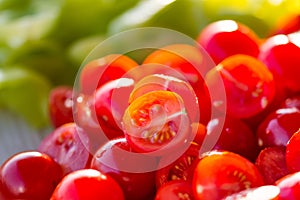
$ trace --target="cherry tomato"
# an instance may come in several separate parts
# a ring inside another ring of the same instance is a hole
[[[268,106],[275,96],[275,86],[272,74],[264,64],[255,58],[247,55],[238,54],[226,58],[207,74],[206,79],[207,84],[216,90],[215,93],[218,93],[218,83],[215,82],[215,77],[219,74],[222,78],[227,98],[225,103],[222,97],[216,96],[216,99],[213,99],[213,104],[220,108],[227,107],[227,115],[239,118],[249,118],[263,111]]]
[[[174,159],[174,155],[164,156],[161,158],[158,166],[158,170],[156,172],[156,187],[159,188],[171,181],[178,180],[182,180],[187,181],[191,184],[192,182],[194,170],[199,160],[199,151],[200,147],[199,145],[195,143],[191,143],[190,147],[187,150],[184,154],[180,155],[180,157],[175,160]]]
[[[125,136],[121,128],[121,121],[124,113],[128,105],[129,98],[130,94],[133,89],[134,81],[133,79],[125,78],[120,78],[108,82],[98,88],[95,93],[94,98],[95,110],[99,124],[101,128],[105,134],[108,138],[108,139],[112,139],[118,137]]]
[[[258,154],[258,147],[256,141],[255,135],[249,127],[242,121],[236,118],[227,116],[222,118],[226,119],[221,119],[221,117],[217,118],[211,120],[206,127],[207,131],[207,135],[206,140],[211,142],[215,144],[213,149],[218,150],[225,150],[233,152],[241,155],[254,162]],[[224,121],[224,124],[219,122]]]
[[[157,167],[157,159],[153,157],[148,157],[144,155],[134,153],[124,137],[123,138],[115,139],[109,141],[98,150],[95,154],[92,160],[91,164],[91,168],[98,170],[105,174],[109,175],[117,181],[123,190],[125,195],[126,199],[135,200],[146,199],[146,197],[151,196],[155,193],[155,171],[154,171]]]
[[[255,162],[255,164],[260,172],[264,179],[265,184],[273,184],[279,179],[285,176],[290,172],[287,168],[286,161],[286,151],[285,147],[267,147],[260,151],[260,152]]]
[[[250,28],[243,24],[232,20],[222,20],[213,22],[205,27],[200,33],[197,39],[198,43],[205,49],[215,62],[217,64],[224,60],[226,58],[233,55],[238,54],[245,54],[250,56],[257,57],[259,53],[259,39],[257,36]]]
[[[184,151],[188,146],[189,142],[191,139],[190,126],[190,122],[185,110],[184,103],[181,97],[176,93],[168,91],[152,91],[154,92],[149,92],[135,99],[129,106],[125,112],[123,119],[123,127],[126,139],[130,145],[135,151],[144,153],[151,152],[157,154],[164,154],[172,150],[176,149],[176,151]]]
[[[68,200],[72,199],[83,200],[97,200],[101,199],[120,200],[125,200],[124,195],[122,190],[116,181],[108,175],[102,173],[96,170],[92,169],[82,169],[73,172],[64,177],[54,191],[50,200]]]
[[[280,189],[278,186],[272,185],[265,185],[255,188],[247,189],[237,193],[230,195],[223,199],[222,200],[264,200],[279,200]]]
[[[73,171],[85,168],[90,164],[91,157],[89,149],[89,139],[87,135],[84,130],[79,128],[75,123],[69,123],[61,126],[57,128],[45,138],[41,142],[38,148],[38,150],[47,154],[53,158],[57,162],[62,166],[64,174],[67,174]]]
[[[85,94],[93,94],[96,89],[103,84],[111,80],[114,80],[122,77],[129,71],[139,65],[136,62],[130,58],[124,55],[116,54],[111,54],[104,57],[97,59],[93,60],[85,65],[82,70],[80,76],[79,83],[80,91]]]
[[[298,109],[294,108],[282,108],[284,109],[279,109],[269,114],[265,120],[261,123],[257,130],[256,134],[258,146],[262,149],[265,147],[276,146],[286,146],[291,136],[299,129],[300,119],[300,112]]]
[[[190,183],[186,181],[182,180],[175,180],[167,183],[160,188],[159,189],[156,194],[155,199],[156,200],[184,200],[182,199],[190,200],[194,199],[193,196],[192,187]]]
[[[57,86],[50,91],[49,98],[49,113],[51,121],[54,127],[58,127],[66,123],[72,122],[74,121],[73,116],[72,107],[73,109],[73,91],[72,87],[68,86]]]
[[[300,90],[300,78],[299,80],[300,69],[295,66],[300,66],[300,46],[299,42],[300,38],[300,33],[294,33],[296,34],[284,35],[276,35],[271,37],[264,41],[260,48],[260,53],[258,57],[268,68],[272,73],[276,82],[278,90],[283,90],[289,95],[297,94]]]
[[[187,113],[191,121],[195,121],[198,122],[199,118],[198,104],[198,100],[196,95],[194,92],[193,88],[186,82],[182,80],[175,77],[161,74],[153,74],[145,77],[136,83],[134,88],[130,95],[129,102],[130,103],[140,96],[151,91],[159,90],[163,90],[170,91],[174,92],[181,96],[184,102],[184,105],[186,108]]]
[[[193,190],[196,200],[216,200],[221,199],[231,194],[247,189],[262,186],[264,183],[261,175],[255,165],[248,160],[241,156],[237,154],[230,152],[222,151],[224,152],[210,152],[201,159],[197,165],[194,173],[193,182]]]
[[[206,126],[198,122],[195,122],[191,124],[192,129],[192,133],[194,133],[193,142],[194,142],[199,145],[201,146],[202,145],[205,138],[207,134],[207,131]]]
[[[300,124],[299,126],[299,130],[294,133],[288,142],[286,148],[286,162],[287,166],[290,171],[291,172],[295,172],[300,171],[300,152],[299,148],[300,142]]]
[[[275,26],[273,31],[272,31],[271,35],[285,34],[285,35],[299,31],[300,31],[300,15],[299,13],[297,14],[290,14],[286,15],[280,19],[279,20]]]
[[[296,200],[300,199],[300,172],[296,172],[285,176],[277,181],[275,185],[279,187],[280,188],[280,192],[279,199],[282,200]]]
[[[200,122],[205,124],[209,121],[211,113],[211,109],[210,97],[207,86],[204,81],[204,77],[207,72],[215,66],[215,64],[206,52],[202,49],[195,46],[188,45],[184,44],[176,44],[163,47],[160,49],[153,52],[147,56],[143,63],[144,64],[152,64],[150,63],[160,64],[163,66],[167,66],[168,71],[161,67],[162,71],[157,71],[153,73],[169,75],[174,76],[185,81],[189,82],[193,88],[197,97],[200,111]],[[151,67],[151,65],[148,66]]]
[[[49,200],[49,199],[57,184],[59,183],[63,176],[61,167],[50,157],[46,154],[35,151],[29,151],[25,152],[21,152],[14,155],[4,162],[1,167],[0,174],[0,181],[2,186],[0,192],[6,199],[39,200]]]

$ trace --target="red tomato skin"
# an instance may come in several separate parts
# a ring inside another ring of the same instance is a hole
[[[296,200],[300,199],[300,172],[294,172],[296,173],[292,173],[283,177],[277,181],[276,181],[275,185],[279,187],[280,189],[279,199],[282,200]]]
[[[255,33],[251,29],[245,25],[235,21],[231,20],[221,20],[212,23],[205,27],[200,33],[197,39],[198,43],[205,49],[212,58],[216,64],[220,63],[221,61],[230,56],[237,54],[245,54],[250,56],[257,57],[259,53],[259,39]]]
[[[72,122],[74,121],[73,116],[72,107],[73,109],[73,91],[72,87],[68,86],[57,86],[50,91],[49,98],[49,106],[48,104],[49,110],[49,114],[51,121],[51,122],[54,127],[58,127],[66,123]]]
[[[192,188],[191,183],[188,182],[183,180],[175,180],[171,181],[162,186],[157,192],[154,200],[171,200],[194,199],[193,196]]]
[[[79,82],[79,88],[82,93],[90,95],[94,93],[95,90],[106,82],[120,78],[126,75],[126,73],[138,66],[136,62],[130,58],[124,55],[118,54],[111,54],[101,58],[93,60],[86,64],[81,71]]]
[[[290,172],[296,172],[300,171],[300,152],[299,148],[300,142],[300,127],[299,130],[294,133],[288,142],[286,148],[286,160],[287,166]]]
[[[241,156],[237,154],[230,152],[223,151],[221,152],[210,152],[201,159],[197,165],[194,174],[192,186],[194,195],[196,200],[216,200],[221,199],[231,194],[250,188],[261,186],[264,184],[262,177],[258,170],[253,163]]]
[[[91,159],[90,148],[89,150],[90,142],[88,136],[85,131],[72,122],[73,123],[68,123],[61,126],[57,128],[42,140],[38,147],[38,150],[47,154],[52,157],[55,161],[61,165],[63,170],[64,175],[77,170],[85,168],[90,164]]]
[[[52,195],[51,200],[69,200],[73,199],[80,200],[97,200],[102,199],[121,200],[125,200],[122,190],[118,184],[114,179],[107,175],[99,172],[99,171],[91,169],[84,169],[75,171],[65,176],[56,188]]]
[[[299,78],[300,70],[298,66],[300,65],[300,47],[299,43],[300,33],[285,35],[281,34],[270,37],[261,44],[260,49],[260,53],[258,57],[268,68],[272,73],[274,77],[278,90],[282,90],[289,96],[296,94],[300,92],[300,80]]]
[[[36,151],[27,151],[25,152],[21,152],[14,155],[5,161],[2,165],[0,169],[0,175],[1,189],[0,193],[4,195],[6,200],[20,199],[27,200],[48,200],[57,185],[63,177],[62,170],[60,166],[51,158],[47,155]]]

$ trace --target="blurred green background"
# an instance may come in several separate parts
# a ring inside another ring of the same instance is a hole
[[[241,22],[249,26],[262,38],[267,37],[280,19],[289,14],[300,13],[300,0],[294,0],[159,0],[35,0],[0,0],[0,109],[12,111],[23,118],[34,127],[41,128],[48,126],[49,122],[47,107],[47,100],[50,89],[58,85],[73,85],[76,74],[83,60],[94,47],[105,39],[121,31],[136,27],[155,26],[173,29],[181,32],[195,39],[203,27],[209,23],[221,19],[233,19]]]

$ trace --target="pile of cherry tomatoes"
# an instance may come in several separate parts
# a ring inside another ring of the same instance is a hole
[[[151,51],[140,64],[127,55],[113,54],[93,60],[85,65],[80,74],[77,88],[62,86],[53,89],[49,96],[49,112],[55,129],[44,138],[37,149],[18,153],[2,164],[0,174],[0,199],[57,200],[71,199],[154,200],[200,200],[245,199],[249,200],[300,199],[300,193],[300,126],[300,32],[293,32],[300,27],[293,28],[287,25],[268,37],[261,39],[247,26],[232,20],[222,20],[211,23],[203,29],[196,40],[198,45],[175,44]],[[206,52],[211,59],[203,59]]]

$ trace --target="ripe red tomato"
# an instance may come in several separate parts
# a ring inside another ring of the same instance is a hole
[[[260,151],[260,152],[255,162],[255,164],[262,175],[264,179],[265,184],[273,184],[279,179],[289,174],[289,170],[287,169],[286,160],[286,151],[285,147],[267,147]]]
[[[136,151],[146,153],[151,152],[157,155],[166,153],[174,150],[182,152],[187,148],[191,139],[190,126],[190,122],[185,110],[184,103],[181,97],[176,93],[169,91],[152,91],[154,92],[149,92],[135,99],[129,106],[125,112],[123,119],[123,127],[126,139],[132,148]]]
[[[101,199],[120,200],[125,200],[124,195],[122,190],[118,184],[114,179],[109,176],[98,171],[93,169],[84,169],[75,171],[65,176],[56,188],[52,195],[50,200],[68,200],[72,199],[81,200],[97,200]]]
[[[156,194],[155,199],[156,200],[181,200],[185,199],[189,200],[194,199],[193,194],[191,183],[188,182],[183,180],[175,180],[167,183],[161,187],[159,189]]]
[[[162,157],[159,162],[158,169],[156,172],[156,187],[157,189],[161,187],[171,181],[178,180],[182,180],[187,181],[191,184],[192,182],[194,170],[196,166],[199,161],[199,153],[200,147],[199,145],[195,143],[191,143],[190,147],[178,158],[174,160],[174,155],[167,155]]]
[[[279,187],[280,188],[280,192],[279,199],[282,200],[296,200],[300,199],[300,172],[296,172],[285,176],[277,181],[275,185]]]
[[[292,172],[296,172],[300,171],[300,152],[299,148],[300,142],[300,124],[299,126],[299,130],[294,133],[288,142],[286,148],[286,162],[287,166],[291,173]]]
[[[49,114],[52,124],[54,127],[58,127],[66,123],[72,122],[74,121],[73,116],[72,107],[73,109],[73,91],[72,87],[68,86],[57,86],[50,91],[49,98]]]
[[[61,126],[57,128],[51,133],[42,140],[38,148],[38,150],[47,154],[52,157],[55,161],[61,165],[63,169],[64,175],[77,170],[85,168],[89,166],[91,158],[90,149],[90,142],[88,136],[83,129],[79,127],[74,123],[69,123]]]
[[[109,141],[104,145],[98,149],[93,158],[90,167],[110,176],[116,180],[119,184],[123,190],[126,199],[135,200],[145,199],[149,196],[153,196],[155,192],[155,170],[157,167],[157,158],[153,157],[148,157],[144,155],[135,153],[134,153],[124,137],[123,138],[115,139]]]
[[[49,200],[49,199],[57,184],[59,183],[63,176],[61,167],[51,158],[46,154],[35,151],[29,151],[25,152],[21,152],[14,155],[5,161],[2,165],[0,169],[0,181],[1,183],[0,192],[6,199],[10,200],[14,199],[33,200]]]
[[[214,105],[220,108],[227,107],[227,115],[239,118],[249,118],[263,111],[268,106],[275,96],[275,86],[272,74],[264,64],[255,58],[247,55],[238,54],[226,58],[207,74],[206,81],[210,88],[214,88],[216,94],[220,93],[218,85],[219,83],[215,80],[217,75],[221,76],[225,88],[226,96],[226,103],[222,98],[217,96],[212,100]]]
[[[191,121],[194,122],[192,121],[198,122],[199,120],[199,115],[198,100],[196,95],[194,92],[193,88],[186,82],[182,80],[175,77],[161,74],[153,74],[145,77],[136,83],[134,88],[130,95],[129,103],[130,103],[140,96],[149,92],[158,90],[162,90],[171,91],[176,93],[181,96],[184,102],[184,105],[186,108],[187,113]]]
[[[79,82],[80,91],[85,94],[92,94],[98,87],[107,82],[113,80],[123,77],[124,75],[132,69],[138,66],[136,62],[130,58],[124,55],[116,54],[111,54],[106,56],[92,61],[86,64],[81,71]]]
[[[258,57],[268,68],[272,73],[276,82],[278,90],[283,90],[289,95],[296,94],[300,92],[300,78],[299,80],[300,68],[296,66],[300,66],[300,33],[294,33],[296,34],[284,35],[276,35],[267,39],[263,43],[260,48],[260,52]]]
[[[103,131],[108,138],[111,139],[124,136],[121,125],[122,118],[126,109],[127,108],[130,94],[133,89],[134,85],[134,80],[127,78],[120,78],[108,82],[99,87],[96,91],[94,95],[94,100],[95,112],[100,126]]]
[[[258,147],[256,141],[255,135],[249,127],[242,121],[236,118],[227,116],[225,117],[221,117],[213,119],[209,122],[206,128],[207,132],[206,140],[210,142],[215,144],[213,149],[218,150],[224,150],[233,152],[238,154],[254,162],[259,152]],[[224,123],[220,122],[224,121]]]
[[[300,119],[300,112],[298,109],[294,108],[282,108],[270,113],[264,121],[262,121],[257,130],[256,134],[258,146],[262,149],[265,147],[276,146],[286,146],[288,141],[295,132],[299,129]]]
[[[159,71],[155,71],[151,74],[162,74],[176,77],[185,81],[189,83],[193,87],[194,91],[198,98],[199,110],[200,116],[200,122],[205,124],[209,121],[211,113],[211,108],[210,97],[207,86],[204,81],[204,77],[207,72],[215,66],[215,64],[206,52],[202,49],[195,46],[184,44],[176,44],[163,47],[153,52],[147,56],[143,63],[143,64],[153,68],[151,64],[160,64]],[[165,68],[161,67],[165,65]]]
[[[213,22],[205,27],[200,33],[197,39],[198,43],[205,49],[215,62],[217,64],[226,58],[233,55],[238,54],[245,54],[250,56],[257,57],[259,53],[259,39],[257,36],[250,28],[243,24],[232,20],[221,20],[219,21]]]
[[[193,182],[193,190],[196,200],[218,200],[223,198],[231,194],[247,189],[262,186],[264,183],[261,175],[253,163],[241,156],[237,154],[230,152],[210,152],[202,158],[197,165],[194,173]]]

